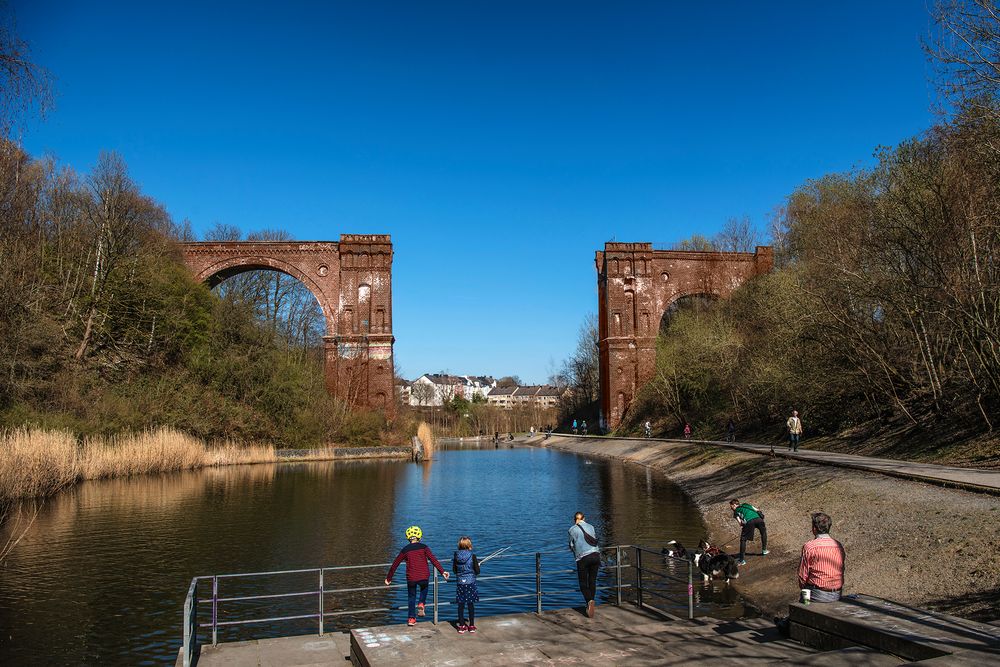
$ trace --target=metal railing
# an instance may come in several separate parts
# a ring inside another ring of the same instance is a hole
[[[193,577],[184,603],[182,659],[184,667],[192,666],[197,648],[199,629],[210,630],[212,645],[218,644],[219,629],[256,624],[296,621],[315,621],[318,634],[325,634],[327,618],[391,612],[406,609],[405,605],[367,607],[352,609],[328,610],[325,603],[327,596],[358,594],[404,588],[407,584],[327,588],[328,574],[369,569],[387,569],[392,563],[371,564],[262,572],[227,574]],[[687,618],[694,618],[693,564],[686,560],[667,556],[646,547],[631,545],[618,545],[602,549],[602,570],[614,575],[614,585],[597,586],[598,591],[614,590],[614,603],[621,606],[624,600],[623,592],[634,591],[634,603],[638,606],[664,610],[643,600],[646,594],[669,601],[680,607],[683,603],[666,592],[665,581],[684,582],[682,578],[650,566],[643,566],[643,554],[655,555],[661,565],[673,561],[687,566]],[[506,559],[533,556],[535,568],[531,571],[477,577],[478,582],[534,578],[534,591],[479,598],[481,602],[534,598],[534,611],[542,614],[545,598],[579,593],[578,588],[547,588],[545,577],[575,573],[576,567],[543,570],[543,556],[558,554],[565,556],[566,550],[503,554],[496,557]],[[220,584],[230,581],[262,580],[282,576],[315,577],[316,588],[302,591],[245,595],[220,595]],[[318,600],[314,612],[288,615],[268,615],[257,618],[223,618],[222,605],[263,601],[270,603],[314,597]],[[439,599],[439,573],[435,569],[430,584],[432,620],[435,625],[439,620],[439,609],[453,604]],[[210,620],[198,622],[199,605],[208,606]],[[199,586],[211,585],[211,597],[199,598]],[[624,570],[635,569],[634,583],[625,582]],[[649,585],[650,576],[656,576],[659,586]],[[627,563],[634,556],[635,565]]]

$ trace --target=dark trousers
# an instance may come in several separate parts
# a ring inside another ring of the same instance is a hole
[[[475,607],[473,602],[457,602],[459,624],[465,623],[466,619],[464,612],[464,608],[467,604],[469,613],[467,621],[469,625],[475,625]]]
[[[427,596],[429,580],[426,579],[421,581],[407,582],[408,606],[408,617],[413,619],[416,615],[417,590],[419,586],[419,600],[420,604],[425,604]]]
[[[598,553],[592,553],[583,557],[577,561],[577,568],[580,590],[583,595],[585,602],[589,602],[595,599],[597,578],[600,566],[600,557]]]
[[[800,434],[789,434],[789,448],[793,451],[797,451],[799,444],[800,438]]]
[[[765,521],[759,518],[755,518],[743,525],[740,538],[740,550],[738,560],[744,560],[745,556],[746,542],[753,539],[755,528],[759,531],[761,537],[762,551],[767,549],[767,535]]]

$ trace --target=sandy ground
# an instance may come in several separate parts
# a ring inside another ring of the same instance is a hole
[[[629,460],[661,470],[684,489],[700,507],[714,543],[727,543],[739,534],[726,502],[733,497],[752,503],[765,511],[770,555],[760,556],[760,543],[748,544],[747,562],[736,585],[743,595],[766,614],[784,614],[797,595],[796,575],[801,545],[810,538],[810,513],[823,510],[834,519],[832,534],[844,544],[847,555],[845,593],[865,593],[986,622],[1000,619],[1000,498],[862,472],[801,463],[700,445],[552,437],[547,446],[573,452]],[[738,541],[732,541],[725,551],[738,553]]]

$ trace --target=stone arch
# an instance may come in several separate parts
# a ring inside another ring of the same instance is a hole
[[[213,287],[229,277],[255,270],[278,271],[301,281],[317,300],[325,321],[327,335],[323,337],[326,386],[329,392],[356,408],[382,408],[390,417],[395,405],[394,396],[391,282],[392,246],[389,235],[357,234],[342,234],[339,241],[228,241],[179,244],[183,260],[196,279]],[[377,321],[370,321],[374,312]]]
[[[235,255],[223,259],[200,270],[195,279],[213,288],[229,278],[252,271],[275,271],[289,276],[304,284],[316,300],[323,315],[328,335],[335,333],[335,312],[328,297],[320,285],[298,266],[276,258],[251,255]],[[323,265],[316,265],[317,273],[321,273]]]
[[[652,376],[655,367],[656,339],[665,316],[686,299],[702,297],[713,300],[726,297],[742,283],[754,276],[769,272],[773,265],[773,252],[770,247],[758,246],[754,253],[653,250],[652,243],[625,243],[609,242],[595,257],[598,281],[598,311],[600,339],[598,343],[601,392],[600,403],[602,428],[616,428],[626,414],[631,399]]]

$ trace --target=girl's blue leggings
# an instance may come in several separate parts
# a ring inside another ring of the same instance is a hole
[[[408,606],[408,618],[414,618],[416,614],[417,591],[418,585],[420,590],[419,597],[419,603],[425,604],[427,596],[429,580],[426,579],[421,581],[407,582]]]
[[[469,625],[475,625],[475,608],[473,602],[457,602],[458,612],[458,617],[459,623],[463,623],[466,619],[464,613],[464,609],[465,605],[468,605],[468,613],[469,611],[468,622]]]

